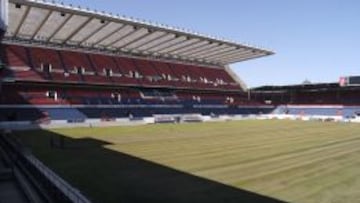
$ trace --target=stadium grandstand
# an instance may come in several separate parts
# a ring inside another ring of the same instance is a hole
[[[359,77],[355,76],[348,77],[341,77],[338,83],[327,83],[305,84],[281,86],[266,86],[254,88],[250,90],[253,99],[261,103],[272,104],[276,107],[273,113],[276,114],[319,116],[336,116],[340,119],[353,117],[359,114],[360,110],[360,98]]]
[[[210,125],[204,124],[201,129],[194,125],[144,125],[138,128],[147,133],[134,133],[122,128],[109,128],[109,134],[100,138],[104,131],[92,131],[94,127],[155,123],[170,123],[256,119],[280,119],[360,122],[360,76],[341,77],[339,83],[311,83],[282,86],[265,86],[249,89],[239,76],[232,71],[231,64],[273,55],[273,51],[165,25],[54,2],[38,0],[0,0],[0,197],[0,203],[4,199],[9,202],[66,202],[89,203],[89,197],[100,202],[120,202],[153,202],[161,197],[170,202],[281,202],[271,197],[259,195],[239,188],[250,183],[272,196],[271,189],[285,190],[292,180],[282,180],[290,177],[284,171],[298,176],[300,185],[304,178],[318,175],[319,171],[336,168],[344,164],[320,165],[324,162],[343,156],[347,159],[347,153],[357,152],[359,139],[355,133],[357,126],[347,131],[338,126],[338,132],[348,133],[350,138],[346,139],[326,132],[327,140],[323,137],[302,135],[298,139],[285,133],[298,131],[304,126],[318,134],[321,122],[316,122],[309,124],[288,122],[289,126],[271,120],[261,126],[251,120],[243,125],[233,122]],[[283,200],[296,200],[298,194],[284,193]],[[21,142],[28,144],[41,157],[44,164]],[[268,184],[263,184],[264,177],[270,179],[270,183],[279,181],[274,188]],[[73,131],[66,132],[48,128],[70,127]],[[39,128],[41,130],[16,134],[19,130]],[[311,163],[314,170],[301,175]],[[170,135],[176,127],[181,132]],[[186,197],[192,197],[196,201],[187,201]],[[306,189],[311,185],[321,184],[304,184]],[[351,160],[360,160],[350,156]]]
[[[322,115],[350,117],[359,110],[356,85],[318,84],[277,87],[261,87],[248,90],[245,84],[230,68],[230,64],[270,55],[274,52],[255,47],[163,25],[110,14],[43,1],[31,1],[13,0],[2,1],[1,20],[2,35],[0,55],[1,59],[1,74],[0,121],[7,122],[46,124],[51,123],[77,123],[115,121],[124,118],[144,118],[159,115],[182,115],[193,114],[204,116],[265,114],[282,112],[291,114]],[[166,116],[159,120],[176,120]],[[290,111],[290,107],[296,107],[294,111]],[[353,82],[355,77],[349,77]]]
[[[1,121],[36,122],[60,121],[73,122],[83,122],[89,119],[112,120],[127,117],[149,117],[159,114],[193,114],[208,115],[237,114],[251,114],[268,111],[269,107],[259,106],[248,99],[245,84],[231,71],[229,64],[270,55],[274,52],[258,48],[170,27],[80,8],[75,8],[54,3],[41,1],[29,1],[11,0],[8,4],[8,12],[2,6],[4,36],[1,42],[1,105],[0,109]],[[10,20],[6,21],[6,11]]]
[[[46,125],[53,126],[101,123],[131,122],[153,117],[157,122],[202,121],[204,115],[210,116],[265,113],[271,110],[273,106],[265,106],[249,100],[245,84],[230,69],[229,64],[270,55],[274,52],[255,47],[171,27],[95,11],[58,4],[53,2],[32,0],[1,0],[0,87],[0,146],[1,158],[0,173],[1,201],[12,202],[90,202],[87,198],[51,170],[24,148],[17,138],[11,136],[11,129],[16,130]],[[64,146],[63,138],[51,137],[51,147]]]

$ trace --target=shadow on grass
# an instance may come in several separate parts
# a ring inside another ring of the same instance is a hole
[[[202,202],[206,203],[249,202],[282,202],[275,199],[243,190],[220,183],[199,177],[162,165],[127,154],[107,149],[106,145],[112,144],[98,140],[89,138],[83,139],[73,139],[53,132],[41,130],[17,133],[25,145],[31,148],[33,152],[37,157],[74,186],[78,188],[94,202],[124,202],[128,203],[139,202]]]

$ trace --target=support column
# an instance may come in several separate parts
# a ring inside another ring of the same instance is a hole
[[[0,0],[0,41],[1,39],[5,33],[7,29],[8,23],[8,0]]]

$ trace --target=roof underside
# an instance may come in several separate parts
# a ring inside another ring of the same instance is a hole
[[[30,0],[10,0],[9,5],[9,23],[5,37],[5,40],[24,40],[45,45],[69,46],[91,50],[105,51],[115,53],[168,59],[218,65],[225,65],[273,54],[273,52],[225,40],[190,32],[180,29],[152,23],[89,10],[40,1]]]

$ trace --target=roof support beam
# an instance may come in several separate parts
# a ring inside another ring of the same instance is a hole
[[[27,6],[26,10],[22,17],[21,18],[20,22],[19,23],[19,24],[15,30],[14,35],[16,38],[21,28],[29,13],[31,8],[30,6]]]
[[[117,48],[118,50],[125,49],[127,45],[128,46],[129,45],[138,39],[142,37],[143,36],[139,36],[131,40],[125,44]],[[134,50],[136,49],[132,49],[132,48],[129,50]]]
[[[80,46],[82,44],[94,35],[98,33],[99,32],[111,22],[109,21],[108,21],[105,23],[99,28],[90,33],[76,45]]]
[[[167,33],[163,33],[163,34],[153,39],[146,42],[140,44],[132,48],[133,49],[135,50],[139,48],[140,47],[146,46],[146,45],[151,43],[162,38],[167,35],[169,34]]]
[[[49,42],[52,40],[50,39],[54,39],[53,38],[65,25],[73,16],[73,14],[66,14],[68,15],[64,21],[62,23],[49,37],[46,41]]]
[[[267,54],[262,54],[260,55],[256,55],[240,58],[242,59],[236,58],[238,59],[229,59],[225,62],[228,63],[233,63],[240,62],[252,59],[261,57],[266,55]]]
[[[204,46],[209,45],[209,42],[207,41],[200,41],[198,42],[197,42],[188,46],[186,46],[182,48],[171,51],[170,54],[181,55],[182,52],[185,52],[192,49],[196,49],[196,48]]]
[[[230,48],[235,49],[235,47],[230,47],[227,45],[221,45],[221,46],[210,48],[212,49],[206,49],[193,54],[193,55],[197,57],[200,56],[204,56],[209,55],[213,53],[218,53]]]
[[[225,62],[227,63],[228,61],[235,60],[240,60],[255,56],[258,56],[258,54],[244,54],[246,55],[234,56],[226,58],[215,59],[219,61]]]
[[[113,35],[118,32],[126,26],[125,24],[122,24],[122,26],[106,35],[97,41],[93,43],[92,47],[94,47],[107,39]]]
[[[140,30],[140,29],[132,27],[135,28],[130,32],[113,41],[110,43],[108,43],[106,47],[108,47],[106,48],[110,47],[115,44],[128,37]]]
[[[187,53],[185,54],[186,56],[188,52],[193,52],[191,51],[195,50],[199,48],[202,48],[208,46],[209,46],[210,43],[206,41],[200,41],[198,42],[192,45],[194,46],[190,47],[192,46],[181,48],[183,49],[177,50],[175,51],[177,55],[182,55],[183,53]]]
[[[171,46],[168,47],[170,48],[165,48],[164,50],[164,48],[160,51],[158,52],[168,54],[170,52],[176,50],[178,50],[184,47],[191,45],[192,43],[196,43],[200,41],[200,39],[196,39],[198,38],[195,39],[185,40],[176,44],[175,44]]]
[[[143,35],[136,37],[123,45],[117,48],[120,49],[125,48],[130,45],[136,42],[137,40],[138,39],[143,37],[145,38],[153,34],[154,32],[147,30],[147,33],[144,35]],[[131,50],[134,50],[134,48],[131,48]]]
[[[221,49],[211,52],[202,54],[199,56],[197,57],[206,58],[213,57],[218,55],[226,53],[232,51],[237,50],[237,47],[233,46],[232,47],[228,47]]]
[[[206,44],[202,46],[195,48],[189,51],[186,51],[178,54],[182,55],[182,54],[194,56],[193,54],[196,53],[206,50],[208,50],[214,47],[216,47],[219,45],[216,43],[208,43],[210,44]]]
[[[139,47],[136,48],[143,51],[148,51],[152,52],[151,49],[155,47],[158,47],[162,45],[167,42],[169,42],[175,39],[177,35],[173,34],[166,33],[164,36],[162,36],[159,38],[150,42]],[[145,47],[148,46],[147,48]]]
[[[111,46],[111,45],[116,43],[120,41],[126,37],[136,32],[137,30],[137,28],[131,26],[132,30],[128,33],[119,37],[118,38],[114,40],[109,43],[106,44],[106,46],[107,48]],[[125,28],[124,29],[126,29],[127,25],[123,27]],[[120,29],[119,32],[123,30],[123,29]]]
[[[176,47],[171,49],[167,51],[166,52],[172,55],[177,52],[181,50],[188,49],[190,48],[188,47],[201,46],[198,44],[205,42],[200,40],[201,39],[197,39],[195,42],[185,41],[182,46]]]
[[[217,57],[214,57],[211,59],[216,60],[221,59],[235,57],[233,56],[237,57],[235,56],[241,56],[250,54],[254,54],[252,55],[257,54],[252,50],[246,50],[248,51],[238,52],[237,52],[230,54]]]
[[[182,36],[180,37],[176,37],[167,41],[166,41],[162,43],[149,48],[148,49],[148,50],[153,51],[158,51],[160,46],[162,50],[163,49],[167,49],[173,46],[175,46],[182,43],[186,40],[186,37]],[[169,45],[166,45],[167,44]],[[165,45],[167,46],[164,46]],[[162,47],[163,46],[165,47]]]
[[[53,10],[49,10],[47,14],[40,24],[36,29],[35,31],[31,37],[32,41],[34,39],[43,26],[47,21],[53,12]]]
[[[69,41],[70,40],[82,29],[90,22],[94,19],[93,17],[89,17],[88,19],[77,28],[65,39],[64,40],[62,43],[62,44],[66,44],[68,40]]]
[[[225,60],[227,61],[233,59],[239,59],[246,58],[256,55],[260,55],[264,53],[257,52],[259,53],[248,52],[247,53],[239,54],[237,54],[225,57],[214,59],[217,60]]]
[[[203,57],[206,59],[214,60],[213,59],[215,58],[222,57],[224,56],[233,54],[241,52],[242,51],[237,48],[235,48],[235,49],[219,53],[213,54],[209,56]]]

